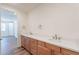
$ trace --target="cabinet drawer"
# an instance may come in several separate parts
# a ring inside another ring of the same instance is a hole
[[[46,47],[45,46],[45,42],[39,41],[38,40],[38,45]]]
[[[61,48],[61,53],[65,55],[79,55],[79,53],[77,52],[72,51],[64,48]]]

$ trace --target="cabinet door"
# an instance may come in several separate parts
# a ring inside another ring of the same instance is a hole
[[[52,46],[52,54],[57,55],[62,55],[60,49],[60,47],[53,45]]]
[[[33,55],[37,55],[37,40],[31,38],[30,41],[30,49],[32,50],[30,50]]]
[[[27,37],[26,36],[25,45],[26,50],[30,51],[30,39]]]
[[[63,55],[61,52],[55,51],[54,50],[53,55]]]
[[[56,46],[52,44],[46,43],[46,47],[51,50],[51,54],[54,55],[60,55],[61,54],[60,51],[60,47]]]
[[[51,55],[51,52],[48,48],[38,45],[38,55]]]
[[[64,55],[79,55],[79,53],[77,52],[72,51],[64,48],[61,48],[61,53]]]

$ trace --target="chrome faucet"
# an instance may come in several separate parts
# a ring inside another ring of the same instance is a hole
[[[58,37],[56,33],[55,36],[54,36],[57,41]]]
[[[52,35],[52,39],[59,40],[62,38],[60,37],[56,34],[53,36]]]
[[[31,32],[28,33],[31,35],[33,35],[33,33]]]

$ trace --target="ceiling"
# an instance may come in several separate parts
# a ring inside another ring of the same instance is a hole
[[[12,7],[25,12],[28,12],[37,7],[42,3],[1,3],[0,5],[5,6],[7,6]]]

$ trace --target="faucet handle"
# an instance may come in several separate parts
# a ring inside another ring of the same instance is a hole
[[[58,40],[61,40],[62,37],[58,37]]]
[[[53,39],[55,39],[55,36],[52,36]]]
[[[33,33],[31,32],[28,33],[31,35],[33,35]]]
[[[55,36],[54,36],[56,40],[60,40],[62,37],[57,35],[56,33]]]
[[[53,35],[51,35],[52,40],[53,39],[56,39],[57,41],[57,34]]]

